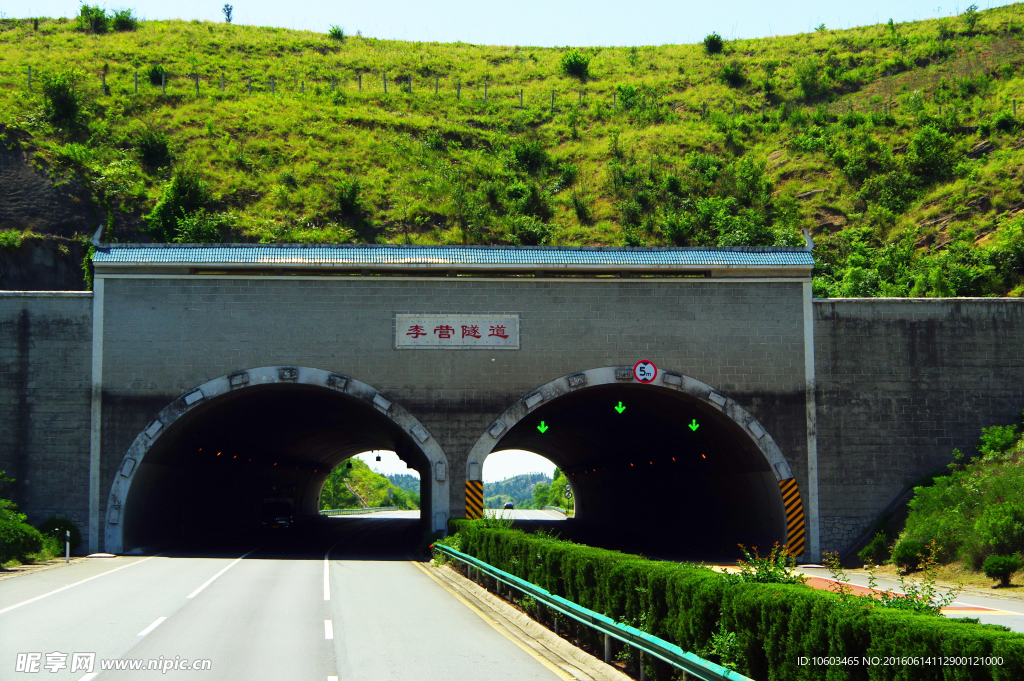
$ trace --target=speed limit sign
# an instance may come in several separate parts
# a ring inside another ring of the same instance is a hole
[[[658,370],[654,363],[648,360],[640,360],[634,365],[633,372],[634,378],[641,383],[650,383],[654,381],[657,375]]]

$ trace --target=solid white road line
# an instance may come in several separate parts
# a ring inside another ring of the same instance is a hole
[[[143,637],[150,633],[167,619],[164,615],[158,618],[151,624],[143,630],[136,635],[139,637]]]
[[[118,571],[147,561],[158,556],[150,556],[150,557],[121,566],[65,586],[43,594],[28,600],[12,605],[0,610],[0,614],[2,614],[28,604],[79,585]]]
[[[333,629],[333,621],[328,619],[329,620],[324,620],[325,632],[325,640],[333,640],[334,636]]]
[[[230,564],[221,570],[185,598],[191,599],[196,596],[228,570],[236,564],[255,551],[256,549],[253,550],[243,555],[236,559]]]
[[[334,676],[330,675],[327,677],[327,681],[339,681],[339,677],[338,676]]]

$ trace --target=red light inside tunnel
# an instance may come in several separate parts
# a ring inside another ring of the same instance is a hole
[[[653,461],[649,461],[649,465],[653,465]]]
[[[272,465],[277,466],[278,464],[276,462]]]
[[[632,463],[630,463],[630,466],[632,467],[635,465]]]
[[[236,459],[237,457],[237,455],[235,455],[231,458]]]
[[[672,461],[674,462],[676,461],[675,457],[672,457]]]
[[[219,452],[215,455],[218,456],[222,455],[221,454],[221,452]]]
[[[703,454],[701,454],[702,458],[704,459],[708,458]]]

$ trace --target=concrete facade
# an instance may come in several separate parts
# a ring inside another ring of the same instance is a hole
[[[571,374],[650,359],[662,369],[702,381],[753,416],[773,438],[805,494],[808,487],[802,281],[603,279],[256,276],[229,275],[141,276],[111,274],[103,278],[102,405],[99,475],[101,515],[126,453],[156,415],[197,386],[233,372],[275,366],[304,367],[351,376],[398,405],[431,433],[448,461],[446,510],[455,518],[464,512],[463,489],[471,450],[504,412],[542,385]],[[1024,301],[1000,299],[924,301],[894,300],[815,301],[813,308],[822,550],[842,550],[907,483],[949,462],[954,446],[969,452],[983,426],[1013,422],[1024,406]],[[88,294],[0,294],[0,428],[0,468],[20,479],[14,496],[34,521],[54,513],[68,514],[85,530],[88,511],[92,297]],[[515,351],[395,350],[395,314],[457,314],[519,314],[522,349]]]

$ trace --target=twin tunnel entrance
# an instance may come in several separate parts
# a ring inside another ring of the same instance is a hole
[[[287,504],[297,516],[316,516],[321,488],[330,471],[353,455],[372,450],[391,450],[421,475],[421,517],[424,531],[444,529],[450,506],[460,513],[463,480],[478,480],[488,453],[512,449],[532,451],[550,460],[567,474],[576,502],[576,518],[559,526],[562,533],[576,540],[663,557],[702,560],[736,557],[738,543],[766,548],[779,541],[797,555],[803,551],[803,527],[799,495],[787,464],[768,434],[745,411],[704,384],[671,374],[646,386],[614,378],[614,366],[561,378],[518,401],[485,431],[468,456],[465,477],[454,474],[443,451],[423,425],[400,406],[356,379],[312,369],[269,367],[217,378],[174,401],[137,437],[115,477],[107,510],[106,548],[114,552],[166,544],[253,524],[268,503]]]

